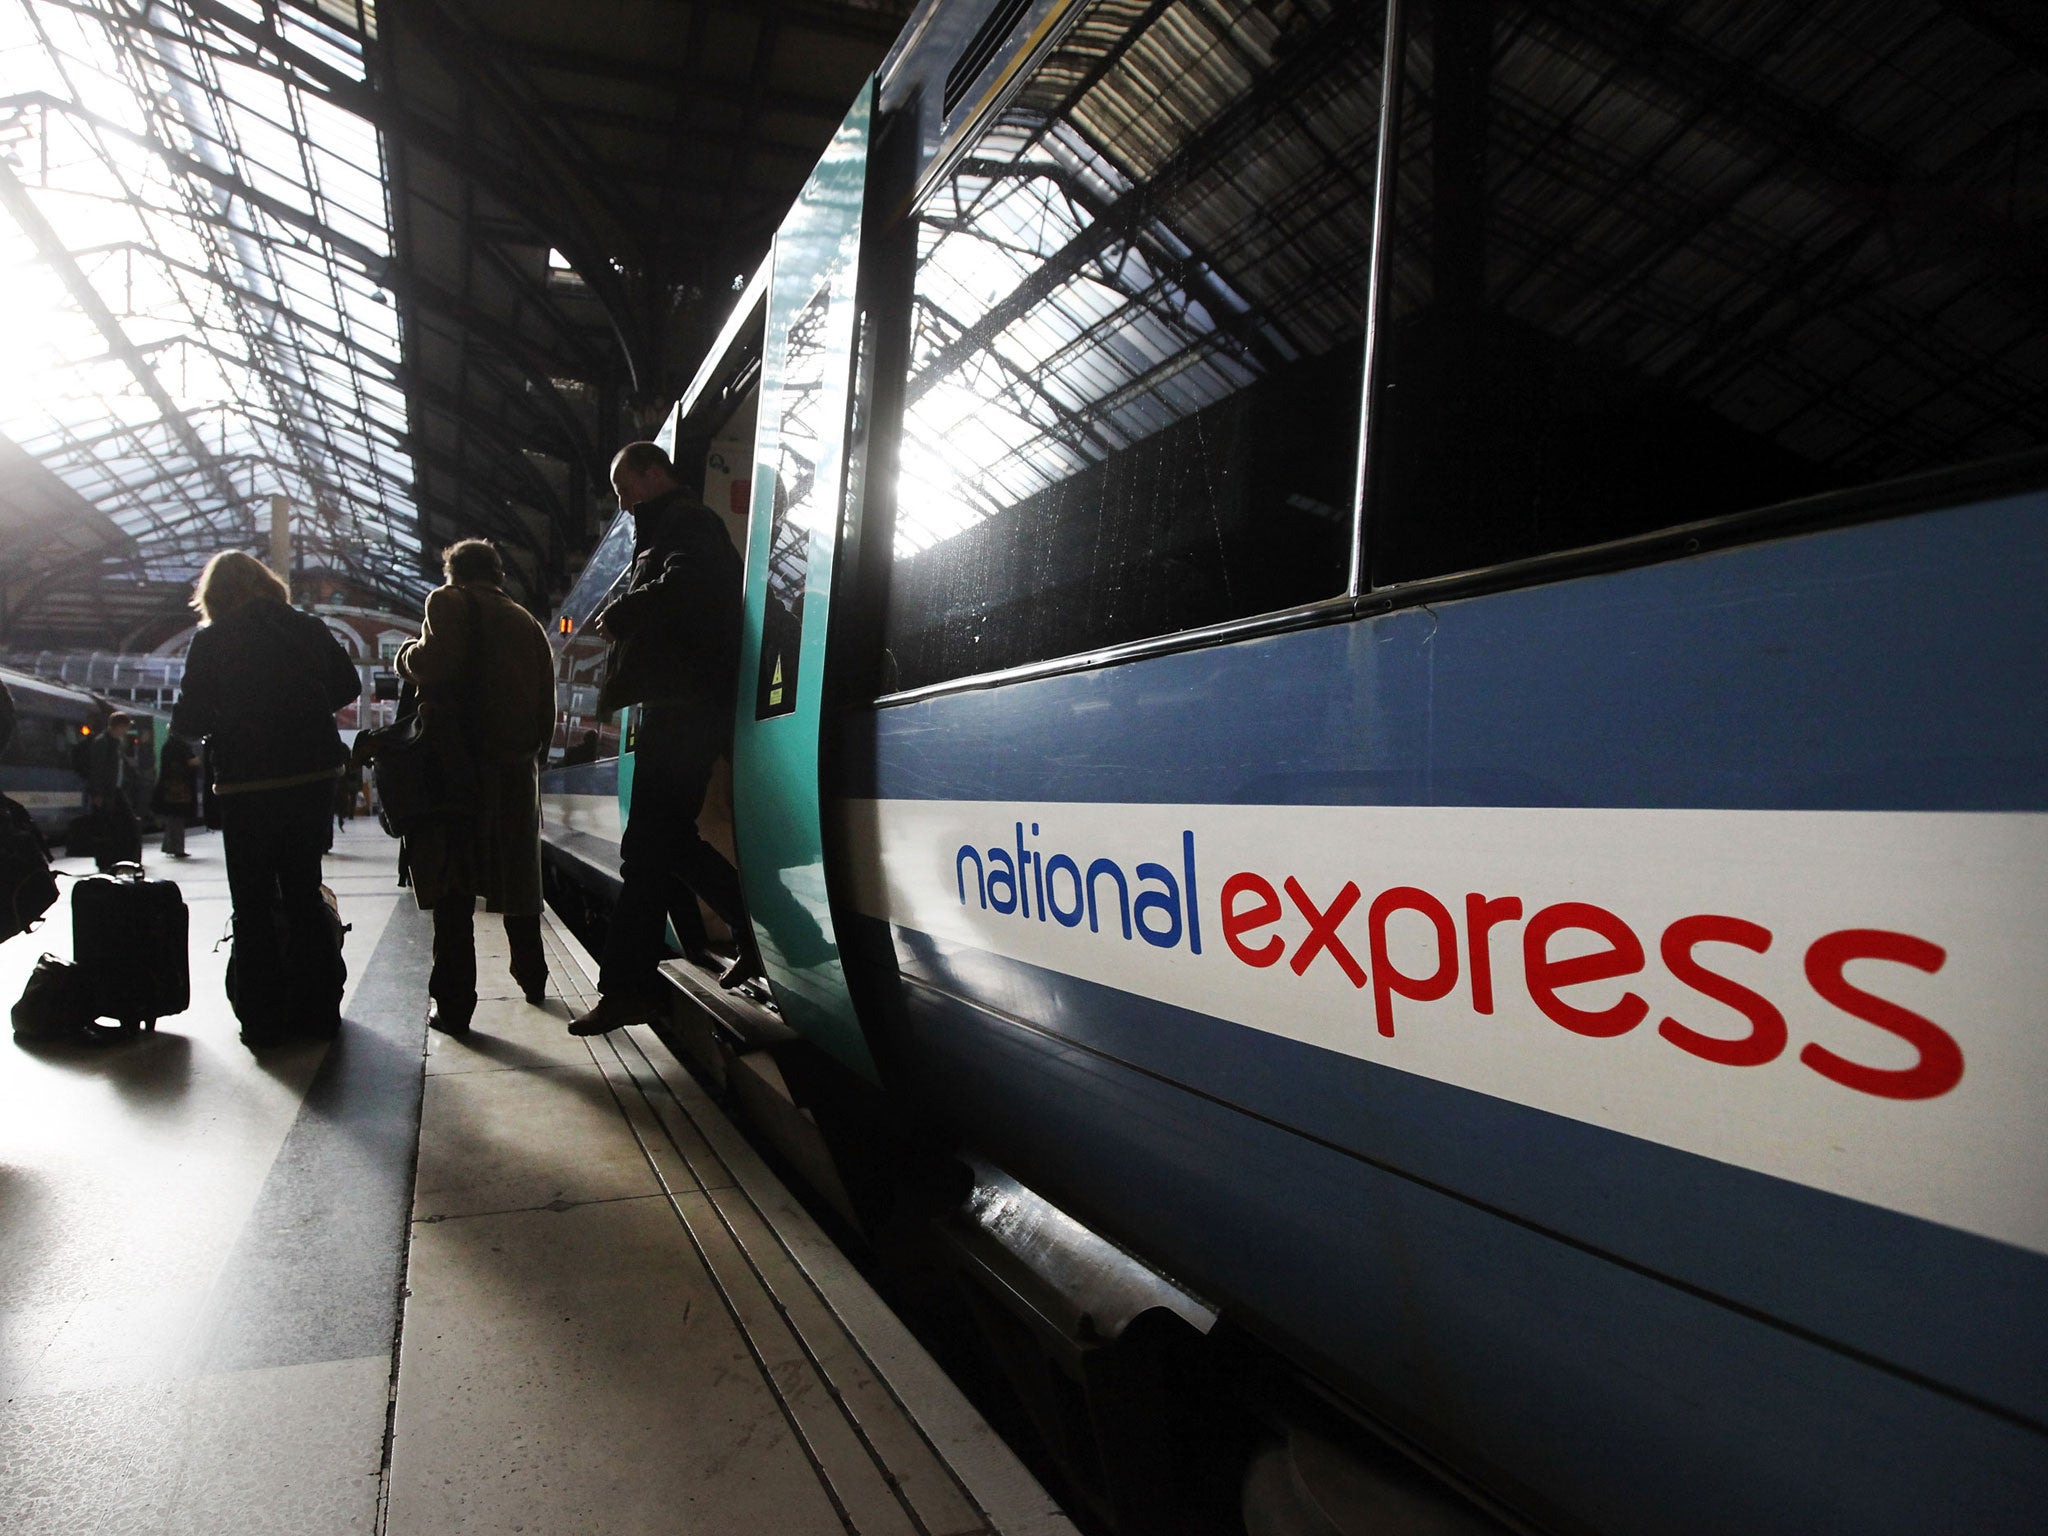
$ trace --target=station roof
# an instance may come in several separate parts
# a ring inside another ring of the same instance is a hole
[[[405,608],[435,582],[433,552],[453,538],[482,532],[501,542],[521,595],[538,608],[559,591],[610,508],[605,466],[613,447],[658,425],[858,88],[900,30],[910,0],[622,0],[581,8],[547,0],[0,0],[0,317],[10,361],[0,373],[0,643],[135,648],[180,619],[193,574],[217,548],[267,549],[272,495],[290,500],[299,568]]]

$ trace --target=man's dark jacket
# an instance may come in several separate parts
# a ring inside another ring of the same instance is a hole
[[[193,741],[204,735],[212,738],[211,763],[214,783],[224,789],[265,787],[277,781],[304,780],[337,771],[348,758],[334,723],[335,712],[360,698],[361,684],[356,668],[321,619],[276,601],[257,600],[198,630],[190,645],[181,695],[173,715],[172,731]]]
[[[84,757],[84,767],[88,793],[95,802],[110,802],[121,793],[126,746],[108,730],[103,730],[88,741]]]
[[[731,717],[738,669],[742,591],[742,564],[717,513],[674,489],[634,507],[636,546],[624,591],[601,613],[612,647],[599,697],[599,708],[608,712],[629,704],[676,704],[702,711],[714,721]]]

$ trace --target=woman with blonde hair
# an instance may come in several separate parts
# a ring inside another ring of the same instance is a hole
[[[190,644],[182,690],[170,729],[189,740],[207,737],[234,917],[231,996],[244,1043],[256,1049],[295,1034],[331,1035],[338,1027],[343,973],[320,886],[335,779],[348,759],[333,716],[360,696],[360,677],[346,653],[319,617],[293,609],[285,582],[247,553],[230,550],[213,555],[198,578],[192,603],[203,623]]]

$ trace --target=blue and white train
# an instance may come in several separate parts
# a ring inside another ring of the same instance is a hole
[[[1922,0],[1582,3],[1577,0],[933,0],[853,107],[668,429],[676,460],[716,504],[737,456],[748,560],[731,825],[780,1023],[756,1037],[869,1236],[934,1232],[1079,1501],[1123,1531],[1519,1529],[1598,1533],[2037,1532],[2048,1517],[2048,141],[2048,52],[2011,8]],[[554,829],[553,877],[598,902],[616,814]]]
[[[78,745],[102,727],[111,708],[94,694],[0,668],[0,684],[6,687],[15,711],[15,730],[0,760],[0,791],[26,808],[45,839],[56,840],[89,807],[85,779],[76,767]]]

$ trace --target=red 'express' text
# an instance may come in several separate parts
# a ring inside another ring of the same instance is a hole
[[[1581,1036],[1622,1036],[1647,1023],[1653,1010],[1634,989],[1598,1008],[1564,994],[1587,983],[1624,980],[1649,969],[1644,939],[1615,912],[1587,902],[1561,902],[1525,914],[1522,898],[1469,893],[1462,900],[1463,927],[1449,904],[1417,886],[1392,886],[1367,902],[1360,922],[1354,915],[1365,895],[1353,881],[1321,901],[1290,875],[1278,887],[1258,873],[1239,871],[1225,880],[1220,893],[1221,930],[1230,952],[1248,967],[1269,968],[1283,962],[1298,976],[1320,962],[1336,967],[1356,989],[1370,990],[1378,1032],[1394,1036],[1396,998],[1425,1002],[1447,998],[1464,981],[1474,1013],[1496,1012],[1495,963],[1502,946],[1519,944],[1522,984],[1535,1007],[1550,1021]],[[1964,1074],[1963,1054],[1952,1036],[1928,1019],[1850,982],[1845,970],[1852,961],[1881,961],[1935,974],[1947,960],[1943,948],[1912,935],[1874,929],[1846,929],[1824,934],[1807,946],[1802,969],[1815,995],[1842,1012],[1906,1042],[1918,1057],[1910,1067],[1873,1067],[1809,1041],[1798,1050],[1797,1060],[1824,1078],[1865,1093],[1895,1099],[1929,1099],[1952,1090]],[[1671,922],[1657,939],[1657,956],[1672,979],[1746,1020],[1747,1033],[1733,1036],[1702,1031],[1674,1016],[1661,1016],[1654,1026],[1664,1041],[1701,1059],[1732,1067],[1759,1066],[1778,1059],[1791,1044],[1786,1016],[1769,998],[1710,965],[1711,946],[1729,946],[1763,955],[1776,940],[1764,926],[1733,916],[1699,913]],[[1390,954],[1389,923],[1396,913],[1417,914],[1434,932],[1434,965],[1404,972]],[[1291,909],[1308,924],[1293,948],[1274,930]]]

